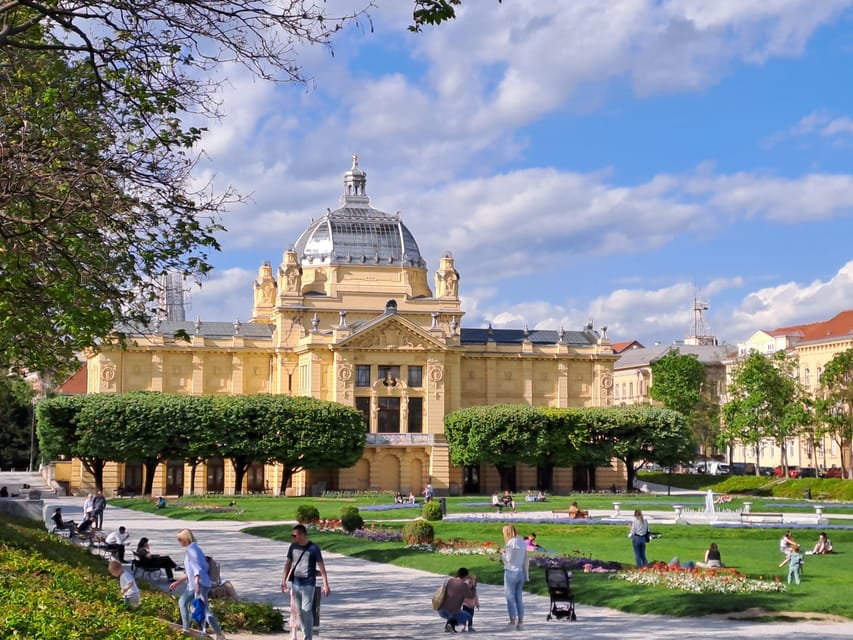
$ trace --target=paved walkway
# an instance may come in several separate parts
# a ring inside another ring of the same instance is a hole
[[[504,637],[641,640],[652,638],[740,638],[752,636],[776,640],[853,638],[853,621],[842,623],[803,622],[758,623],[714,618],[681,618],[627,614],[607,608],[577,605],[577,622],[546,620],[550,604],[548,597],[526,595],[525,631],[503,631],[506,615],[502,587],[480,585],[481,611],[474,617],[479,638]],[[325,556],[333,594],[323,600],[318,638],[333,640],[419,638],[444,638],[443,623],[430,609],[430,598],[443,577],[421,571],[368,562],[327,552]],[[286,609],[286,601],[279,588],[287,544],[240,533],[244,527],[273,523],[214,521],[189,522],[108,506],[104,524],[105,531],[123,525],[127,527],[134,543],[142,536],[149,537],[154,553],[167,554],[182,564],[182,551],[175,538],[178,529],[188,526],[195,532],[203,551],[220,561],[223,578],[231,580],[241,598],[272,603]],[[61,505],[67,517],[78,519],[82,498],[46,498],[45,511]],[[259,636],[231,634],[231,640],[261,640]],[[286,638],[287,634],[283,632],[271,637]]]

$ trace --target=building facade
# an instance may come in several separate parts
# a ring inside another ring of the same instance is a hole
[[[846,310],[827,320],[813,323],[757,331],[746,341],[738,344],[738,357],[727,362],[727,376],[729,380],[739,360],[754,351],[770,356],[777,351],[786,350],[797,358],[798,365],[797,376],[806,391],[816,395],[819,391],[822,372],[828,362],[836,355],[853,348],[853,310]],[[840,444],[829,437],[816,437],[814,429],[807,429],[803,435],[789,439],[785,442],[788,464],[793,466],[814,468],[819,471],[842,467]],[[755,462],[757,453],[760,466],[774,467],[780,463],[781,455],[777,443],[767,440],[760,443],[758,450],[750,446],[738,445],[734,447],[732,461],[743,462]]]
[[[441,256],[430,287],[427,266],[415,239],[398,214],[389,214],[372,207],[366,189],[366,176],[354,156],[352,168],[345,173],[340,206],[315,219],[275,266],[263,263],[253,284],[254,301],[249,322],[156,322],[135,334],[127,349],[108,348],[88,358],[88,393],[111,393],[143,390],[195,394],[269,393],[308,396],[356,407],[364,416],[368,440],[363,458],[351,468],[302,471],[287,490],[296,496],[328,490],[419,491],[430,481],[438,494],[483,493],[500,488],[495,468],[453,468],[444,434],[444,416],[457,409],[486,404],[513,403],[555,407],[611,406],[615,356],[605,330],[595,331],[591,323],[577,331],[476,328],[464,328],[459,274],[451,253]],[[510,490],[538,488],[560,493],[587,488],[591,474],[600,487],[622,482],[625,472],[615,463],[592,474],[585,469],[546,470],[519,466]],[[214,459],[198,469],[194,485],[198,492],[229,490],[230,465]],[[190,468],[173,460],[155,480],[155,492],[173,493],[188,489]],[[276,465],[255,465],[243,490],[255,491],[278,487]],[[110,466],[105,484],[141,485],[141,467],[132,463]],[[79,468],[69,470],[71,490],[86,489],[87,478]],[[182,330],[190,340],[174,337]]]

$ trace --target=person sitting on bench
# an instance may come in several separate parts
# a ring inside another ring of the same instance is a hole
[[[167,578],[170,582],[174,581],[174,570],[179,569],[178,565],[168,555],[164,556],[151,553],[149,539],[143,536],[139,541],[135,554],[136,558],[135,565],[143,569],[164,569],[166,573]]]
[[[77,529],[77,524],[73,521],[64,521],[61,512],[61,508],[57,506],[51,518],[55,526],[55,530],[65,530],[69,531],[69,537],[73,537],[76,533]]]
[[[502,510],[505,506],[501,500],[501,499],[496,491],[492,496],[491,502],[491,506],[497,509],[499,513],[502,513]]]
[[[512,512],[516,512],[516,503],[509,490],[505,490],[504,494],[501,498],[501,503],[502,501],[504,507],[510,507]]]

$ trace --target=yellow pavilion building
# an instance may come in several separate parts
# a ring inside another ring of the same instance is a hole
[[[254,301],[249,322],[156,321],[135,336],[127,349],[107,348],[88,357],[88,393],[142,390],[192,394],[233,394],[266,393],[309,396],[355,407],[363,414],[368,437],[363,458],[354,467],[304,471],[294,477],[286,493],[293,495],[318,494],[325,490],[420,492],[429,481],[437,494],[488,493],[501,487],[494,467],[452,467],[443,426],[445,414],[469,406],[509,403],[556,407],[611,406],[615,356],[604,326],[597,332],[589,322],[581,331],[465,328],[460,297],[460,275],[449,252],[440,258],[430,287],[427,266],[415,239],[398,214],[389,214],[372,207],[366,189],[366,175],[355,156],[350,170],[345,173],[340,206],[314,219],[276,266],[263,263],[253,284]],[[508,488],[516,492],[539,488],[558,493],[624,484],[625,472],[615,461],[612,467],[555,469],[518,466]],[[162,465],[153,486],[156,493],[230,492],[232,467],[220,457],[200,466],[191,484],[191,468],[178,459]],[[243,491],[278,491],[280,479],[276,465],[256,464],[249,473]],[[142,465],[129,463],[110,465],[105,474],[105,486],[142,487]],[[66,470],[71,491],[91,490],[91,480],[75,461]],[[189,335],[189,340],[174,337],[179,329]]]

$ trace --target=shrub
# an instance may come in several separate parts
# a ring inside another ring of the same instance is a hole
[[[345,532],[351,532],[363,528],[364,524],[364,521],[359,512],[358,508],[351,505],[346,505],[341,508],[341,526]]]
[[[303,524],[313,522],[319,520],[319,512],[318,508],[312,505],[300,505],[296,511],[296,518],[298,522]]]
[[[414,520],[405,524],[402,531],[403,540],[408,544],[418,544],[431,543],[434,541],[435,533],[433,526],[428,522],[423,520]]]
[[[442,520],[443,516],[440,504],[435,501],[424,503],[422,510],[422,517],[427,520],[434,521]]]

